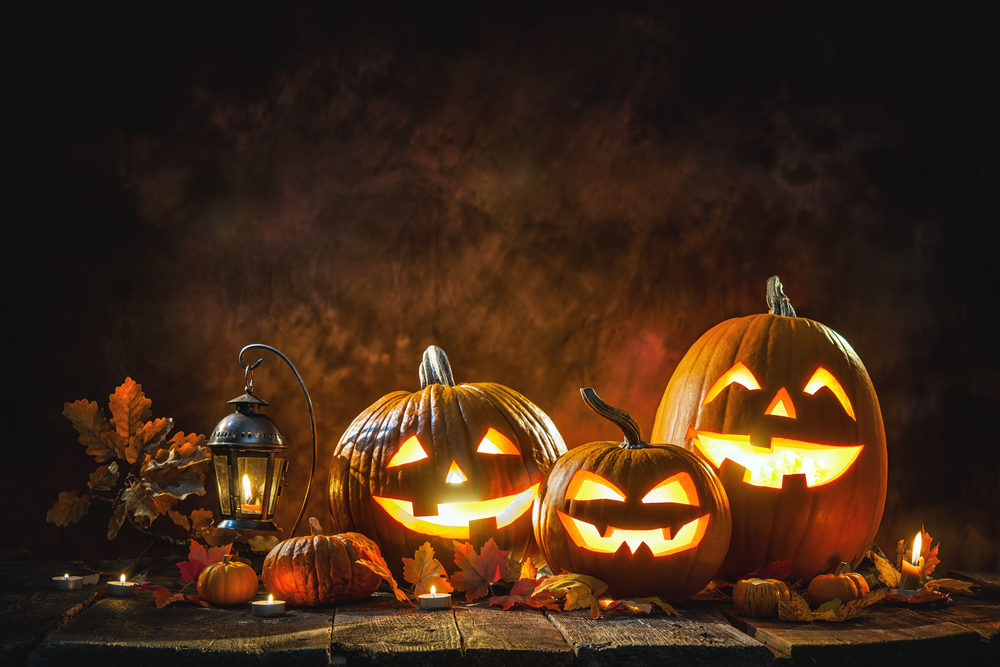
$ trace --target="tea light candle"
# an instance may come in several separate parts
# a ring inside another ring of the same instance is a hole
[[[133,594],[135,583],[126,581],[125,574],[122,574],[118,582],[110,581],[107,584],[107,588],[108,594],[112,597],[127,597]]]
[[[68,591],[78,589],[82,587],[82,581],[83,577],[79,576],[72,576],[67,573],[57,577],[52,577],[53,586],[58,590],[63,590]]]
[[[252,611],[255,616],[268,617],[280,616],[285,614],[286,601],[274,600],[272,594],[269,594],[268,599],[252,602]]]
[[[448,593],[437,593],[436,588],[432,586],[430,593],[417,595],[418,605],[418,609],[426,611],[442,609],[447,609],[451,607],[451,595]]]
[[[919,588],[921,581],[921,571],[924,565],[924,558],[919,555],[921,552],[921,534],[919,531],[914,538],[911,562],[907,562],[904,557],[901,567],[901,578],[899,588],[903,590],[915,590]]]

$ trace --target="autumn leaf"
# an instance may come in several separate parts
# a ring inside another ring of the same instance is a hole
[[[191,532],[195,537],[203,537],[206,533],[214,528],[215,517],[213,511],[206,509],[195,509],[190,512]],[[277,544],[277,539],[274,535],[266,537],[274,539],[274,544]]]
[[[120,457],[125,458],[131,464],[136,462],[143,446],[140,434],[140,430],[149,418],[151,413],[151,400],[144,395],[140,384],[128,377],[109,397],[109,408],[112,416],[110,422],[114,428],[118,440],[117,447]]]
[[[232,543],[218,547],[211,547],[207,549],[193,538],[190,544],[188,560],[176,564],[180,570],[182,581],[196,581],[202,570],[211,563],[222,561],[225,555],[230,554]]]
[[[275,536],[271,535],[266,536],[262,535],[257,535],[247,540],[247,541],[252,551],[265,552],[269,552],[279,543],[279,539]]]
[[[159,446],[173,428],[174,424],[172,418],[158,418],[146,422],[139,427],[138,438],[140,445],[140,452]]]
[[[791,575],[791,568],[792,560],[784,560],[774,561],[765,565],[742,577],[739,579],[746,579],[757,578],[766,579],[787,580]]]
[[[931,548],[933,538],[922,526],[921,531],[921,552],[920,556],[924,558],[924,563],[920,570],[920,578],[924,579],[933,572],[939,562],[938,553],[939,544],[935,545]]]
[[[153,594],[157,608],[162,608],[176,602],[183,601],[191,602],[206,607],[210,606],[208,602],[202,598],[197,596],[180,593],[173,593],[167,588],[163,586],[154,584],[139,584],[134,587],[138,590],[151,590]]]
[[[483,546],[481,552],[477,552],[473,546],[467,542],[460,543],[453,540],[454,552],[454,561],[460,570],[451,576],[451,582],[455,589],[466,592],[466,601],[470,602],[488,595],[489,585],[501,579],[505,572],[509,551],[500,550],[491,537]]]
[[[698,593],[694,595],[691,599],[696,600],[726,600],[732,597],[731,593],[733,588],[733,584],[720,580],[712,580]]]
[[[638,609],[643,613],[647,614],[651,613],[653,607],[659,608],[665,614],[669,616],[676,616],[680,614],[668,603],[657,596],[650,596],[646,597],[636,597],[629,599],[620,601],[628,610],[638,614]]]
[[[355,561],[357,563],[371,570],[383,579],[387,583],[397,599],[397,600],[409,603],[411,606],[415,606],[413,602],[407,595],[398,585],[391,573],[387,564],[381,554],[366,547],[361,547],[360,552],[361,558]]]
[[[77,522],[88,513],[90,502],[89,495],[75,491],[61,491],[53,506],[46,512],[46,521],[61,527],[67,526]]]
[[[870,549],[865,556],[871,560],[875,567],[876,575],[879,580],[891,588],[897,588],[900,582],[901,574],[890,562],[874,549]]]
[[[822,604],[815,611],[811,610],[808,604],[802,596],[795,592],[791,592],[789,602],[779,601],[778,606],[778,615],[781,620],[805,622],[820,621],[840,622],[854,617],[865,608],[882,600],[889,593],[889,588],[878,588],[854,600],[843,603],[837,598]]]
[[[117,457],[118,453],[115,444],[115,435],[114,430],[108,422],[96,402],[81,399],[74,402],[64,404],[63,416],[70,420],[73,426],[78,433],[78,441],[86,447],[86,453],[95,457],[96,461],[100,463]]]
[[[808,604],[802,596],[794,592],[790,592],[790,597],[789,601],[778,601],[778,615],[779,619],[788,621],[811,622],[813,619],[813,613]]]
[[[533,558],[529,556],[522,564],[519,579],[536,579],[538,575],[538,570],[534,563]]]
[[[201,495],[205,493],[204,482],[205,476],[209,469],[210,452],[205,444],[204,436],[197,434],[186,435],[182,432],[178,432],[163,446],[148,454],[141,471],[141,476],[154,494],[167,493],[180,500],[192,494]]]
[[[136,517],[146,517],[155,518],[159,513],[154,506],[153,499],[145,485],[140,480],[136,480],[122,493],[122,499],[129,513]]]
[[[973,593],[972,587],[976,585],[972,582],[949,578],[941,578],[939,579],[930,579],[925,583],[925,587],[929,590],[937,590],[946,592],[965,593]]]
[[[559,610],[559,604],[553,598],[542,598],[536,599],[531,597],[538,585],[544,579],[523,578],[515,582],[508,595],[494,596],[489,598],[488,604],[500,606],[504,610],[508,610],[515,605],[520,604],[534,608],[544,608],[554,610]]]
[[[186,532],[190,532],[191,528],[191,522],[188,516],[174,510],[169,510],[167,514],[170,519],[177,525],[181,527]]]
[[[107,540],[115,540],[125,521],[127,515],[128,509],[125,502],[119,502],[114,507],[107,529]]]
[[[434,557],[434,550],[429,542],[425,542],[414,553],[414,558],[402,558],[404,567],[403,574],[405,580],[414,585],[414,595],[430,593],[433,586],[438,593],[450,592],[454,589],[448,580],[444,569],[440,562]]]
[[[111,490],[116,483],[119,477],[118,462],[114,461],[109,465],[104,465],[100,466],[91,473],[88,482],[88,487],[95,490],[102,491]]]
[[[607,590],[607,585],[602,581],[591,576],[571,573],[567,573],[547,577],[539,583],[531,597],[557,599],[564,598],[564,610],[569,611],[576,609],[590,607],[592,619],[600,616],[600,606],[597,598]]]

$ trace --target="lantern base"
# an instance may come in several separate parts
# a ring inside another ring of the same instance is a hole
[[[216,528],[235,530],[279,531],[281,530],[274,522],[269,520],[265,521],[246,519],[224,519],[216,525]]]

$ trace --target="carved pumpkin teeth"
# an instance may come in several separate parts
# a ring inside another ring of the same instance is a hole
[[[707,529],[710,516],[706,514],[687,523],[678,530],[676,536],[671,537],[670,527],[644,530],[631,530],[608,526],[602,535],[595,525],[572,517],[560,510],[556,511],[567,533],[578,547],[601,553],[616,553],[623,545],[627,545],[631,553],[635,554],[642,544],[645,544],[653,556],[664,556],[691,549],[700,543]]]

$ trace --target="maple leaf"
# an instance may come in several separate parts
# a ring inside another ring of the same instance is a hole
[[[205,444],[204,436],[197,434],[186,435],[182,432],[178,432],[163,446],[148,455],[141,470],[141,476],[155,494],[169,494],[180,500],[192,494],[201,495],[205,493],[204,482],[205,476],[209,469],[210,452]]]
[[[379,552],[375,551],[363,546],[360,550],[361,558],[354,562],[366,567],[382,578],[387,583],[397,599],[408,603],[412,606],[415,606],[413,602],[404,591],[401,590],[391,573],[387,564]]]
[[[570,611],[576,609],[590,607],[592,619],[600,616],[600,606],[597,598],[607,590],[607,584],[600,580],[590,576],[572,573],[565,573],[544,578],[536,588],[533,597],[538,598],[565,598],[563,610]]]
[[[211,547],[207,549],[193,538],[190,544],[188,560],[176,564],[180,570],[182,581],[196,581],[202,570],[209,564],[220,561],[231,552],[232,543],[218,547]]]
[[[414,594],[419,595],[431,592],[431,587],[435,588],[436,592],[450,592],[454,589],[449,581],[442,565],[434,556],[434,550],[429,542],[425,542],[414,553],[414,558],[402,558],[404,567],[403,572],[404,579],[408,582],[414,584]]]
[[[199,596],[189,595],[181,593],[173,593],[167,588],[163,586],[154,584],[139,584],[134,587],[138,590],[152,590],[157,608],[162,608],[175,602],[184,601],[192,602],[200,605],[204,607],[210,607],[209,603]]]
[[[75,491],[62,491],[53,505],[46,513],[46,521],[62,527],[78,522],[88,512],[91,500],[88,495]]]
[[[488,604],[500,606],[504,610],[508,610],[516,604],[520,604],[535,608],[544,608],[554,610],[559,610],[559,604],[553,598],[542,598],[536,599],[531,597],[534,591],[543,579],[523,578],[515,582],[508,595],[494,596],[489,598]]]
[[[104,465],[100,466],[91,473],[88,482],[88,487],[95,490],[101,491],[112,490],[119,477],[118,462],[114,461],[109,465]]]
[[[489,585],[501,579],[505,573],[509,551],[500,550],[491,537],[483,546],[481,552],[477,552],[469,542],[460,543],[453,540],[454,554],[454,561],[460,570],[452,575],[451,581],[455,589],[466,592],[466,601],[471,602],[489,594]]]
[[[931,548],[933,538],[922,526],[921,531],[921,544],[922,548],[920,556],[924,558],[924,563],[920,570],[921,579],[925,578],[932,573],[939,562],[938,553],[939,544],[935,545]]]
[[[144,395],[140,384],[128,377],[109,397],[109,408],[112,416],[110,421],[115,430],[118,442],[116,447],[120,458],[124,458],[131,464],[136,462],[143,446],[140,434],[140,429],[150,417],[151,400]]]
[[[107,534],[107,540],[114,540],[117,536],[126,519],[128,509],[126,503],[120,501],[114,508],[108,525]]]
[[[78,433],[78,441],[86,447],[86,453],[95,457],[96,461],[100,463],[118,457],[114,431],[96,402],[81,399],[72,403],[68,402],[64,404],[63,416],[70,420],[73,426]]]

